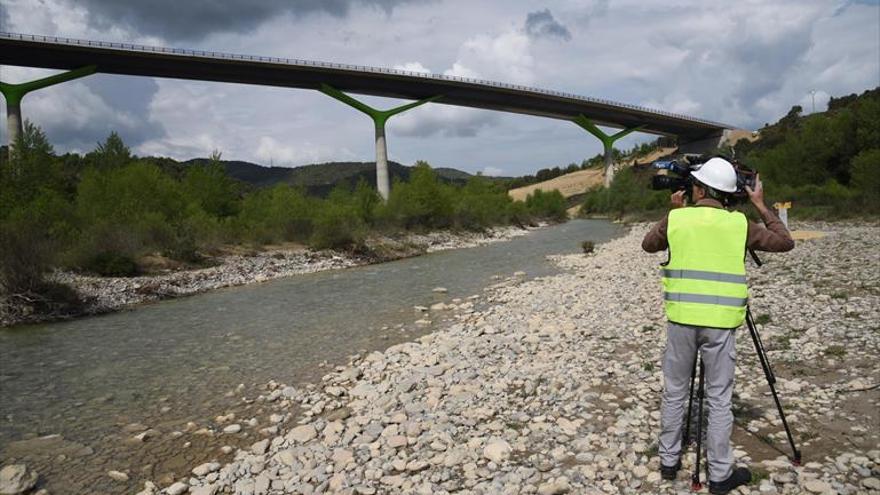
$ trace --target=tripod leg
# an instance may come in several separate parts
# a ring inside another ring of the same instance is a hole
[[[746,316],[746,322],[750,332],[755,349],[762,367],[786,433],[788,440],[793,452],[792,463],[799,466],[801,462],[801,453],[796,447],[791,430],[788,424],[775,387],[776,380],[763,346],[761,339],[751,315],[750,307],[747,307]]]
[[[702,358],[700,356],[699,367],[698,402],[697,431],[695,458],[696,460],[692,480],[692,491],[698,491],[702,489],[702,485],[700,481],[700,463],[702,452],[702,434],[703,412],[705,370]]]
[[[681,450],[682,456],[686,450],[689,443],[690,427],[691,421],[693,400],[694,396],[694,388],[697,370],[697,356],[695,353],[690,382],[690,387],[688,405],[681,446]]]

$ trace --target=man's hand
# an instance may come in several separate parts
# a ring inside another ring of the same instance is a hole
[[[755,186],[754,191],[751,187],[747,186],[745,188],[750,200],[755,207],[760,211],[766,209],[766,205],[764,203],[763,191],[763,187],[758,173],[755,177]]]
[[[672,208],[679,208],[684,206],[685,198],[685,191],[681,190],[673,193],[670,197],[670,200]]]

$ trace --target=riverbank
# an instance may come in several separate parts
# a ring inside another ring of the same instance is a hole
[[[483,232],[463,232],[439,231],[424,233],[408,233],[397,236],[377,236],[366,240],[366,250],[358,254],[331,250],[315,251],[303,247],[295,248],[270,247],[243,253],[219,255],[212,260],[214,265],[206,268],[173,271],[156,275],[132,277],[99,277],[58,270],[50,276],[50,281],[71,287],[83,303],[59,312],[45,313],[36,312],[0,301],[0,327],[49,321],[111,312],[154,301],[196,294],[221,288],[245,285],[294,275],[359,266],[405,258],[442,250],[472,247],[507,240],[528,233],[535,228],[510,227],[490,228]]]
[[[321,382],[295,388],[271,382],[262,395],[245,399],[260,409],[251,426],[220,417],[200,430],[200,434],[244,436],[254,443],[235,452],[233,462],[192,465],[192,473],[168,484],[162,493],[268,493],[272,490],[296,493],[677,493],[688,490],[693,455],[685,456],[683,470],[675,482],[660,481],[656,452],[664,327],[657,267],[665,255],[645,255],[638,245],[647,225],[637,225],[624,237],[599,246],[594,254],[555,257],[565,273],[526,281],[515,275],[498,282],[476,301],[461,301],[443,307],[452,321],[442,331],[354,359],[324,376]],[[798,224],[796,229],[826,231],[826,237],[799,242],[791,253],[765,255],[763,269],[749,268],[752,306],[778,381],[777,386],[803,456],[803,467],[792,466],[785,458],[785,438],[749,337],[740,329],[735,407],[737,422],[733,438],[738,463],[750,465],[758,478],[747,493],[874,493],[880,486],[879,424],[880,266],[876,254],[880,228],[876,223]],[[142,493],[159,493],[150,482]]]

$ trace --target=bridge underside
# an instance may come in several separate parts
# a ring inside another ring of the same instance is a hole
[[[393,70],[353,66],[346,67],[318,62],[292,63],[288,60],[241,56],[237,59],[229,55],[156,48],[153,52],[140,47],[136,50],[78,44],[67,44],[0,37],[0,64],[70,70],[95,64],[99,73],[132,75],[275,86],[319,90],[325,84],[346,92],[385,97],[419,100],[440,96],[437,103],[531,115],[571,121],[583,114],[597,124],[620,128],[639,128],[640,132],[677,136],[681,142],[697,141],[721,134],[727,126],[720,124],[608,102],[559,93],[508,85],[483,84],[428,75],[400,74]]]

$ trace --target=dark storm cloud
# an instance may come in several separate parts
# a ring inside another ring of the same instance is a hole
[[[571,34],[567,28],[555,19],[549,9],[543,9],[545,10],[532,12],[527,15],[524,28],[529,35],[535,37],[553,37],[568,41],[571,39]]]
[[[167,133],[161,124],[149,120],[151,101],[159,89],[158,83],[152,78],[129,76],[115,76],[98,74],[82,80],[92,93],[103,101],[113,114],[101,115],[88,119],[84,125],[74,125],[63,117],[43,124],[50,139],[62,149],[80,149],[86,151],[94,149],[97,143],[103,141],[112,132],[117,132],[123,140],[132,149],[147,141],[166,137]]]
[[[240,33],[252,30],[271,17],[287,14],[298,16],[314,13],[324,13],[338,17],[345,17],[354,4],[370,5],[389,12],[397,5],[416,0],[183,0],[155,0],[145,1],[123,0],[78,0],[76,4],[85,6],[88,10],[90,23],[101,30],[121,25],[145,35],[158,36],[171,41],[184,40],[197,40],[218,32],[229,32]]]

